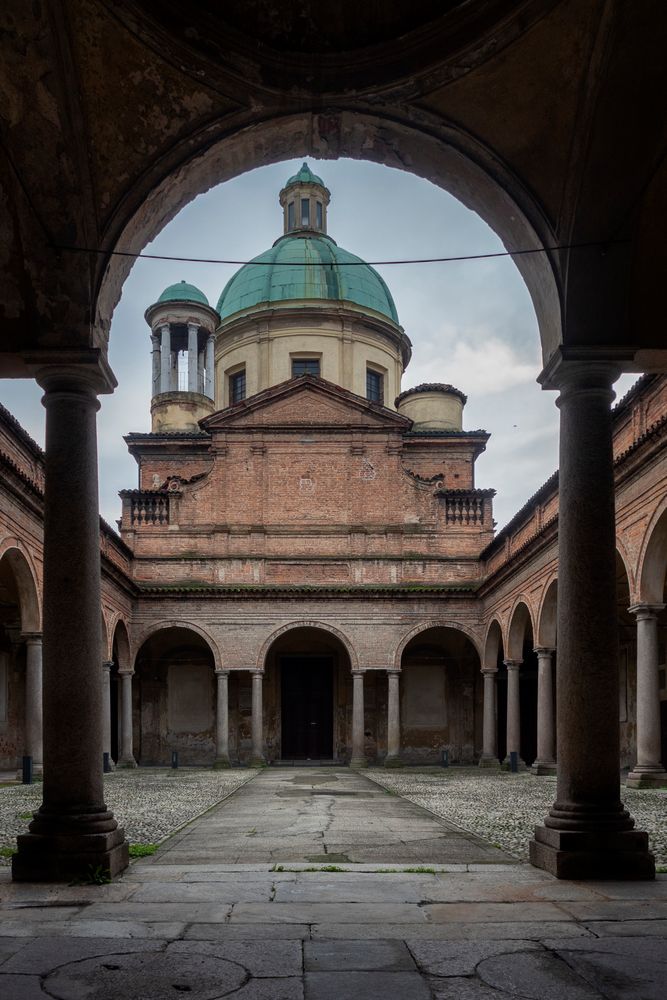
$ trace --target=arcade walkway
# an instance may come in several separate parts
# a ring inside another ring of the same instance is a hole
[[[219,806],[168,841],[154,861],[168,865],[224,863],[237,864],[308,862],[317,864],[362,863],[387,863],[410,866],[456,863],[514,863],[514,859],[472,834],[462,830],[388,791],[349,769],[285,767],[265,770]]]
[[[443,1000],[562,1000],[662,1000],[667,966],[667,876],[652,882],[567,882],[506,858],[492,847],[437,820],[422,809],[386,792],[354,772],[312,768],[265,771],[167,842],[153,858],[136,864],[113,884],[58,886],[10,883],[8,870],[0,875],[0,996],[18,1000],[119,1000],[161,1000],[186,994],[190,1000]]]

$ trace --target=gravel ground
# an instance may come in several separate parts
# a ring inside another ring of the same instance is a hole
[[[533,832],[533,827],[542,821],[554,801],[556,780],[552,777],[536,777],[528,773],[511,774],[463,768],[411,770],[407,768],[399,771],[368,770],[364,773],[382,786],[432,811],[437,815],[481,836],[520,859],[527,859],[527,843]],[[667,790],[637,790],[622,788],[622,798],[635,820],[637,828],[648,832],[657,865],[667,865]]]
[[[128,842],[142,844],[157,843],[197,815],[212,806],[237,788],[257,772],[245,770],[217,771],[193,769],[142,769],[120,770],[104,776],[105,802],[113,811],[120,825],[124,826]],[[30,786],[16,785],[0,788],[0,848],[14,848],[17,834],[25,832],[33,811],[41,805],[41,783]],[[9,857],[0,857],[0,864],[9,864]]]

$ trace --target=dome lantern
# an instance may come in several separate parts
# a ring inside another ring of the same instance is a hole
[[[284,235],[304,232],[327,233],[327,210],[330,199],[330,193],[319,176],[314,174],[305,161],[299,171],[288,179],[279,196],[284,215]]]

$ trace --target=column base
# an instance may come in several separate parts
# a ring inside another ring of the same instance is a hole
[[[231,764],[230,760],[228,756],[220,756],[215,759],[213,763],[213,769],[218,770],[227,769],[231,768]]]
[[[79,881],[84,883],[110,879],[122,872],[129,865],[129,847],[122,828],[118,827],[112,813],[104,811],[85,815],[45,816],[37,812],[30,826],[37,831],[17,836],[18,851],[12,858],[12,877],[14,881],[35,882],[60,882]]]
[[[510,771],[510,759],[508,755],[501,763],[501,767],[503,770]],[[527,766],[525,762],[522,758],[518,758],[518,771],[527,771]]]
[[[478,766],[481,768],[496,769],[500,769],[501,765],[499,759],[494,756],[484,756],[483,754],[479,761]]]
[[[636,768],[627,775],[625,782],[626,787],[639,789],[644,788],[667,787],[667,772],[662,769],[645,770]]]
[[[248,761],[248,766],[255,768],[262,768],[267,766],[267,762],[263,756],[252,756]]]
[[[557,775],[557,765],[555,761],[541,761],[535,760],[530,769],[531,773],[537,776],[542,776],[546,775],[553,776]]]
[[[364,757],[352,757],[349,762],[349,768],[355,769],[366,768],[368,765],[367,759]]]
[[[655,878],[655,862],[653,854],[648,850],[648,835],[640,831],[607,832],[563,831],[538,825],[533,839],[529,842],[529,858],[532,865],[546,871],[560,879],[585,880],[649,880]]]
[[[389,768],[401,768],[405,765],[403,761],[398,755],[386,756],[384,762],[384,767]]]
[[[135,759],[132,757],[130,758],[122,758],[117,761],[116,766],[117,769],[128,768],[137,768],[138,765]]]

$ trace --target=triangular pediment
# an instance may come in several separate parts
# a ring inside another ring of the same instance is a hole
[[[411,421],[395,412],[379,406],[330,382],[310,376],[302,376],[272,387],[228,408],[218,411],[200,422],[200,426],[208,432],[243,427],[320,427],[345,426],[407,430],[411,427]]]

